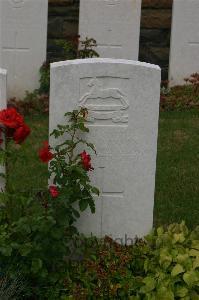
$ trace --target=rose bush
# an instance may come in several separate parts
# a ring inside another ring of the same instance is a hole
[[[25,124],[23,116],[17,112],[15,108],[8,108],[0,111],[0,115],[1,133],[5,132],[7,139],[12,139],[18,144],[22,143],[27,137],[30,133],[30,128]]]
[[[50,145],[49,147],[48,141],[44,141],[43,143],[43,147],[39,150],[39,156],[41,160],[45,163],[48,163],[53,157],[53,155],[50,150]]]
[[[67,267],[66,261],[72,256],[71,240],[79,234],[75,226],[75,221],[80,217],[80,213],[89,206],[93,214],[95,210],[94,196],[99,194],[98,188],[92,186],[89,176],[89,171],[93,171],[90,155],[86,151],[90,148],[95,152],[94,146],[82,139],[81,133],[85,133],[89,131],[85,125],[87,112],[84,108],[77,111],[69,112],[65,114],[66,120],[66,124],[60,125],[53,131],[52,136],[61,138],[62,142],[53,148],[45,141],[38,154],[42,163],[49,163],[49,173],[52,183],[46,190],[34,192],[17,192],[10,189],[5,192],[0,193],[0,281],[2,276],[6,276],[6,278],[17,278],[19,273],[25,283],[25,287],[19,299],[57,299],[61,289]],[[23,143],[30,132],[29,127],[25,124],[24,119],[14,108],[9,108],[4,110],[0,111],[0,122],[2,125],[1,130],[6,136],[6,143]],[[20,151],[21,147],[13,147],[14,152]],[[80,145],[83,145],[83,149],[77,154]],[[6,154],[5,150],[1,149],[1,153]]]

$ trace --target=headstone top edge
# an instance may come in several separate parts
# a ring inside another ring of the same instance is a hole
[[[5,69],[0,68],[0,74],[3,75],[7,75],[7,70]]]
[[[151,64],[149,63],[131,60],[121,59],[103,58],[89,58],[87,59],[79,59],[62,61],[51,63],[51,69],[53,69],[59,67],[67,66],[72,65],[81,65],[90,63],[97,64],[95,63],[101,64],[105,63],[116,64],[122,64],[134,66],[139,66],[147,68],[159,70],[160,72],[161,68],[157,65]]]

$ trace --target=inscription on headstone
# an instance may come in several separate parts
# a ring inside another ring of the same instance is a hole
[[[64,112],[72,110],[80,106],[86,107],[89,112],[87,121],[90,131],[87,138],[96,145],[97,156],[92,155],[92,159],[95,170],[90,173],[92,182],[100,188],[101,193],[100,198],[96,200],[96,214],[92,215],[89,211],[85,212],[78,222],[79,229],[86,234],[92,233],[99,236],[110,235],[114,238],[122,238],[126,235],[132,237],[136,235],[141,236],[149,231],[152,226],[156,159],[157,134],[159,105],[160,71],[159,67],[143,63],[125,60],[109,59],[98,59],[77,60],[52,64],[51,71],[50,127],[50,131],[63,121]],[[50,144],[56,143],[51,137]]]
[[[19,8],[23,6],[25,2],[25,0],[9,0],[13,6],[15,8]]]

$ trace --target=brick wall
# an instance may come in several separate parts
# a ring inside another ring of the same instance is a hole
[[[48,19],[48,40],[47,55],[48,59],[53,60],[58,60],[63,58],[60,52],[60,48],[55,43],[57,39],[66,39],[70,37],[78,34],[78,30],[79,8],[79,0],[49,0]]]
[[[172,0],[142,0],[141,32],[140,33],[140,53],[139,58],[140,60],[160,65],[162,69],[162,78],[165,79],[167,78],[169,58],[170,38],[172,7]],[[55,39],[63,39],[78,34],[79,0],[49,0],[49,11],[48,34],[48,57],[52,60],[62,58],[59,48],[55,43]]]
[[[143,0],[142,3],[141,29],[140,36],[140,45],[139,60],[148,62],[160,65],[162,69],[162,79],[166,79],[168,74],[169,55],[170,47],[171,18],[172,16],[172,0]]]

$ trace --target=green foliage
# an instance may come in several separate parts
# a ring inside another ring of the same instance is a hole
[[[77,52],[77,58],[82,58],[80,59],[88,58],[99,57],[99,54],[93,49],[97,47],[97,43],[95,39],[85,37],[87,38],[83,41],[80,41],[80,46]]]
[[[64,40],[60,39],[61,40],[56,40],[56,44],[61,50],[62,55],[63,59],[67,60],[71,60],[77,58],[77,50],[78,52],[76,44],[72,41],[68,40]]]
[[[40,81],[40,86],[38,92],[39,90],[39,94],[47,94],[49,93],[50,85],[50,63],[46,62],[41,66],[41,67],[39,71],[40,72],[40,76],[39,83]]]
[[[93,49],[95,49],[97,45],[96,41],[92,38],[86,38],[85,40],[81,41],[80,42],[79,37],[78,37],[74,39],[70,41],[71,40],[58,40],[56,41],[56,45],[61,49],[63,60],[71,60],[79,58],[84,59],[86,58],[99,57],[99,54]],[[39,94],[48,94],[50,89],[50,63],[46,62],[41,66],[40,71],[40,83]]]
[[[53,182],[59,192],[56,197],[47,190],[35,192],[18,192],[9,185],[9,189],[5,192],[0,193],[0,274],[3,278],[7,276],[12,279],[16,280],[19,272],[23,277],[26,282],[26,287],[23,291],[23,295],[27,297],[32,297],[36,299],[60,299],[59,296],[62,280],[67,269],[66,261],[70,259],[72,251],[71,242],[74,236],[79,234],[73,223],[80,217],[81,212],[85,210],[89,205],[91,212],[95,211],[94,195],[99,195],[98,189],[92,186],[88,174],[89,169],[85,169],[81,156],[77,152],[76,148],[82,145],[95,151],[94,146],[83,139],[81,133],[84,134],[90,130],[85,126],[87,111],[84,109],[79,109],[65,114],[66,120],[66,124],[62,125],[58,125],[52,134],[55,137],[62,137],[63,142],[52,149],[53,155],[49,168],[49,177],[53,178]],[[21,147],[9,146],[7,151],[1,151],[16,161],[20,154]],[[13,140],[9,140],[9,144],[13,144]]]
[[[64,219],[65,225],[69,226],[75,222],[80,215],[78,209],[74,207],[74,203],[77,203],[80,211],[84,211],[89,206],[92,213],[95,213],[95,205],[93,195],[99,195],[99,190],[91,185],[87,170],[84,168],[80,154],[76,150],[82,145],[85,147],[90,149],[95,152],[94,144],[89,143],[82,138],[80,133],[86,133],[90,131],[85,125],[87,110],[82,108],[82,109],[66,113],[65,116],[67,120],[67,123],[63,125],[58,125],[56,129],[50,134],[56,138],[62,138],[61,144],[56,145],[53,151],[53,159],[50,163],[49,169],[50,175],[53,180],[54,185],[59,187],[59,202],[63,203],[63,206],[57,205],[56,207],[56,211],[64,215]],[[61,218],[58,221],[63,222]]]
[[[162,227],[155,229],[146,237],[144,241],[137,240],[134,245],[128,246],[121,246],[107,238],[103,242],[95,243],[85,255],[84,259],[80,262],[72,262],[66,280],[67,291],[65,300],[70,296],[70,299],[79,299],[78,296],[81,295],[83,299],[129,299],[152,300],[172,300],[176,299],[199,300],[199,227],[190,233],[183,221],[181,224],[171,224],[166,230]]]
[[[35,195],[2,193],[0,200],[1,211],[0,216],[0,261],[3,262],[2,273],[7,272],[11,278],[18,278],[18,271],[23,275],[24,280],[28,289],[23,291],[27,296],[37,295],[38,299],[42,298],[45,293],[45,286],[57,283],[60,278],[63,267],[63,254],[67,255],[68,239],[70,235],[66,235],[64,226],[57,222],[58,217],[53,209],[52,201],[47,192],[36,196]],[[48,198],[49,208],[47,211],[43,205]],[[16,265],[18,269],[16,272]]]

